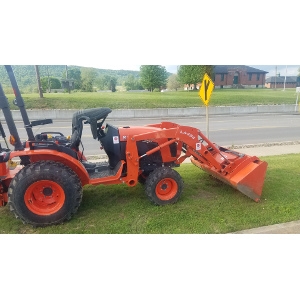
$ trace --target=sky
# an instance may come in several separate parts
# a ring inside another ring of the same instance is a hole
[[[139,65],[165,65],[168,72],[175,73],[177,65],[187,64],[212,65],[237,64],[250,66],[255,65],[283,66],[300,64],[298,39],[293,29],[298,27],[298,10],[288,10],[287,21],[284,20],[284,13],[290,0],[286,0],[283,7],[273,7],[271,15],[268,3],[256,0],[244,11],[227,11],[229,4],[241,7],[238,0],[218,1],[214,2],[218,9],[212,7],[209,3],[187,0],[185,6],[199,8],[182,11],[182,2],[174,2],[171,7],[162,1],[152,0],[152,5],[144,9],[137,0],[105,2],[97,9],[91,9],[94,5],[94,1],[73,2],[71,16],[69,2],[54,0],[44,13],[33,15],[31,10],[40,2],[35,0],[21,1],[4,1],[0,11],[14,11],[13,18],[9,13],[1,15],[0,24],[1,31],[0,64],[61,65],[74,65],[107,69],[139,70]],[[276,15],[280,15],[280,24],[288,24],[289,30],[285,30],[287,26],[277,27],[275,32],[270,25],[275,23]],[[247,22],[247,18],[254,15],[257,20],[262,18],[263,22]],[[56,3],[60,9],[56,9]]]
[[[275,74],[282,76],[297,76],[299,73],[300,66],[300,62],[299,60],[299,65],[258,65],[260,66],[254,65],[250,67],[252,67],[260,69],[268,72],[266,75],[266,77],[275,76]]]

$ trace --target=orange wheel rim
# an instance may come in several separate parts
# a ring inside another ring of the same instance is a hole
[[[64,204],[65,200],[65,195],[64,191],[60,185],[50,180],[40,180],[30,185],[26,191],[24,197],[27,208],[32,212],[38,215],[49,215],[55,213],[61,209]]]
[[[176,195],[178,188],[178,186],[175,180],[171,178],[166,178],[158,182],[157,186],[155,191],[157,196],[160,200],[166,201],[171,199]]]

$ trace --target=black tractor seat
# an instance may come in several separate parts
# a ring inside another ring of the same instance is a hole
[[[81,110],[73,114],[72,123],[72,134],[70,143],[70,148],[78,150],[78,149],[81,139],[83,127],[83,122],[89,124],[90,124],[92,134],[94,139],[97,139],[98,133],[98,129],[100,129],[105,120],[108,115],[112,110],[109,108],[95,108],[91,109]],[[98,121],[102,119],[102,120],[103,121],[99,122]]]

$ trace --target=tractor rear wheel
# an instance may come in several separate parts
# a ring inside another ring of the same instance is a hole
[[[168,167],[160,167],[151,172],[147,178],[145,184],[145,188],[146,194],[152,203],[156,205],[161,205],[172,204],[177,202],[182,192],[183,186],[183,181],[179,173],[173,169]]]
[[[21,219],[25,223],[35,226],[43,226],[57,224],[70,219],[77,210],[82,200],[82,185],[77,175],[68,167],[60,163],[51,161],[41,161],[26,166],[18,172],[11,182],[8,191],[8,202],[11,211],[13,211],[16,217]]]

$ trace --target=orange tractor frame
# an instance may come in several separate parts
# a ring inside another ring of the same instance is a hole
[[[5,140],[7,147],[0,149],[0,206],[9,205],[12,212],[25,223],[37,226],[43,226],[61,223],[70,219],[77,210],[82,200],[83,186],[89,184],[93,185],[124,184],[132,187],[140,183],[145,185],[145,192],[151,202],[156,205],[163,205],[177,202],[183,190],[183,180],[179,174],[174,168],[179,166],[186,158],[190,158],[193,164],[222,181],[230,185],[255,201],[259,201],[262,191],[267,167],[267,163],[254,156],[239,153],[212,143],[199,129],[170,122],[164,122],[142,126],[136,126],[116,127],[108,123],[103,124],[111,110],[107,108],[98,108],[79,111],[74,114],[72,121],[72,133],[70,137],[65,137],[61,132],[43,132],[34,136],[31,127],[38,125],[52,123],[50,119],[29,122],[23,99],[18,88],[11,66],[5,66],[16,97],[14,103],[19,107],[28,136],[28,140],[21,142],[10,110],[8,101],[0,84],[0,103],[10,134],[10,143],[14,146],[15,150],[10,150],[6,141],[6,137],[1,122],[0,127],[1,135]],[[98,139],[108,158],[108,162],[92,162],[87,160],[83,153],[81,138],[84,124],[90,124],[93,138]],[[14,159],[19,159],[19,164],[13,164]]]

